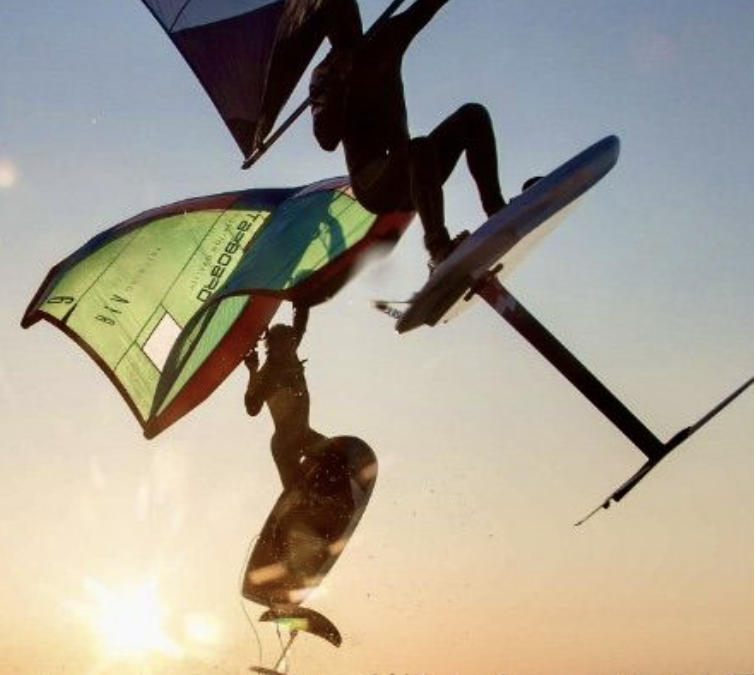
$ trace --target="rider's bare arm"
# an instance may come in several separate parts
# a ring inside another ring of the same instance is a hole
[[[265,401],[265,378],[264,374],[265,368],[258,370],[259,363],[256,350],[253,350],[245,359],[245,364],[248,368],[250,377],[245,395],[245,406],[247,413],[251,416],[255,416],[259,414]]]

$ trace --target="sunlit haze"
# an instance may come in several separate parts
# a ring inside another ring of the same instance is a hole
[[[17,179],[17,171],[15,165],[9,160],[0,158],[0,188],[9,188],[13,187]]]
[[[340,294],[314,310],[301,348],[312,402],[311,424],[321,434],[360,436],[375,450],[380,472],[364,518],[319,592],[305,603],[334,621],[344,638],[341,648],[302,633],[289,654],[290,672],[297,675],[738,675],[753,673],[753,392],[746,393],[666,460],[626,498],[579,528],[572,526],[641,466],[643,456],[507,324],[480,302],[447,325],[398,335],[371,301],[408,298],[428,277],[421,228],[416,221],[388,257],[371,261]],[[81,2],[3,0],[0,8],[0,286],[0,417],[3,435],[0,445],[0,675],[231,675],[274,664],[286,634],[257,619],[265,608],[241,601],[239,588],[250,545],[279,495],[280,485],[270,450],[272,424],[267,410],[254,420],[244,412],[245,372],[240,367],[210,398],[156,439],[148,441],[115,387],[80,347],[47,322],[22,331],[19,320],[52,267],[99,232],[149,208],[191,197],[251,187],[297,186],[345,172],[342,154],[319,150],[306,114],[250,172],[197,80],[144,5],[136,0]],[[512,292],[663,440],[692,423],[753,374],[753,2],[690,0],[451,0],[412,45],[404,66],[411,132],[424,135],[462,104],[473,100],[487,105],[496,128],[502,183],[509,198],[529,175],[542,175],[600,138],[616,133],[623,145],[617,166],[506,279]],[[445,187],[447,222],[452,233],[476,227],[485,219],[463,160]],[[388,0],[363,0],[366,25],[378,15]],[[303,81],[289,107],[306,94]]]

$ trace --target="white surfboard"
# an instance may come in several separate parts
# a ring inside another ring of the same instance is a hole
[[[520,253],[530,248],[527,244],[541,239],[542,235],[553,229],[547,225],[564,209],[604,177],[617,162],[620,149],[619,139],[615,136],[608,136],[567,161],[527,190],[511,200],[508,206],[493,216],[462,242],[459,246],[435,271],[428,281],[413,297],[405,311],[401,312],[396,323],[397,332],[403,333],[425,324],[432,326],[439,322],[453,305],[483,278],[490,274],[490,270],[508,254],[521,259]]]

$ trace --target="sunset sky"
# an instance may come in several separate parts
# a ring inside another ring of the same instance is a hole
[[[751,390],[667,460],[628,498],[577,529],[572,526],[641,465],[642,456],[506,324],[481,304],[448,325],[397,336],[389,319],[370,308],[371,299],[408,297],[427,276],[420,225],[414,224],[388,259],[373,262],[333,301],[313,311],[301,354],[307,360],[313,427],[325,434],[363,437],[379,455],[380,474],[372,501],[352,541],[310,606],[332,618],[345,636],[340,650],[308,635],[298,640],[290,666],[297,675],[726,675],[753,672],[753,395]],[[9,675],[197,675],[242,673],[259,660],[257,641],[240,604],[239,577],[247,550],[280,491],[268,444],[273,427],[267,414],[253,420],[244,412],[245,375],[240,368],[208,401],[156,439],[148,442],[121,397],[94,363],[64,335],[45,323],[24,332],[19,319],[50,268],[94,234],[149,207],[242,187],[293,186],[344,173],[343,157],[319,150],[304,117],[253,171],[241,172],[239,152],[194,76],[138,0],[71,2],[2,0],[0,7],[0,230],[0,422],[0,672]],[[405,79],[412,132],[424,134],[465,101],[484,102],[495,122],[504,192],[512,196],[526,177],[545,172],[612,132],[622,139],[620,162],[507,281],[510,290],[664,440],[697,419],[753,373],[753,3],[748,0],[550,0],[452,0],[414,44],[405,62]],[[484,218],[463,162],[445,189],[451,232],[478,226]],[[257,624],[267,666],[276,658],[277,638],[272,627]],[[383,0],[363,1],[366,24],[380,13]]]

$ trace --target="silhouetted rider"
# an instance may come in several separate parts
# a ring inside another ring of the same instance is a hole
[[[355,0],[288,0],[276,44],[278,55],[276,69],[282,70],[287,61],[301,63],[304,53],[327,36],[333,50],[313,71],[310,88],[314,133],[321,147],[331,152],[342,144],[353,190],[361,205],[375,213],[415,209],[420,216],[432,265],[444,259],[453,247],[444,219],[443,186],[461,156],[465,154],[470,172],[477,186],[483,209],[488,217],[506,205],[500,189],[495,136],[486,108],[478,104],[466,104],[446,119],[428,135],[410,138],[401,69],[404,55],[411,42],[448,0],[417,0],[405,11],[385,21],[377,28],[364,36],[359,8]],[[297,30],[287,31],[287,22],[298,26]],[[269,125],[263,121],[260,134],[266,133]],[[276,78],[269,75],[270,87],[275,87]],[[277,100],[274,90],[269,98]]]
[[[246,411],[252,416],[259,414],[264,403],[268,406],[275,428],[271,443],[272,453],[285,491],[293,487],[303,474],[304,468],[303,463],[309,451],[327,441],[326,437],[313,430],[309,425],[310,398],[304,373],[304,362],[298,358],[297,349],[305,330],[307,319],[307,310],[295,310],[294,327],[281,324],[273,325],[267,332],[265,339],[267,355],[265,363],[260,369],[258,352],[254,347],[244,360],[250,375],[245,398]]]

